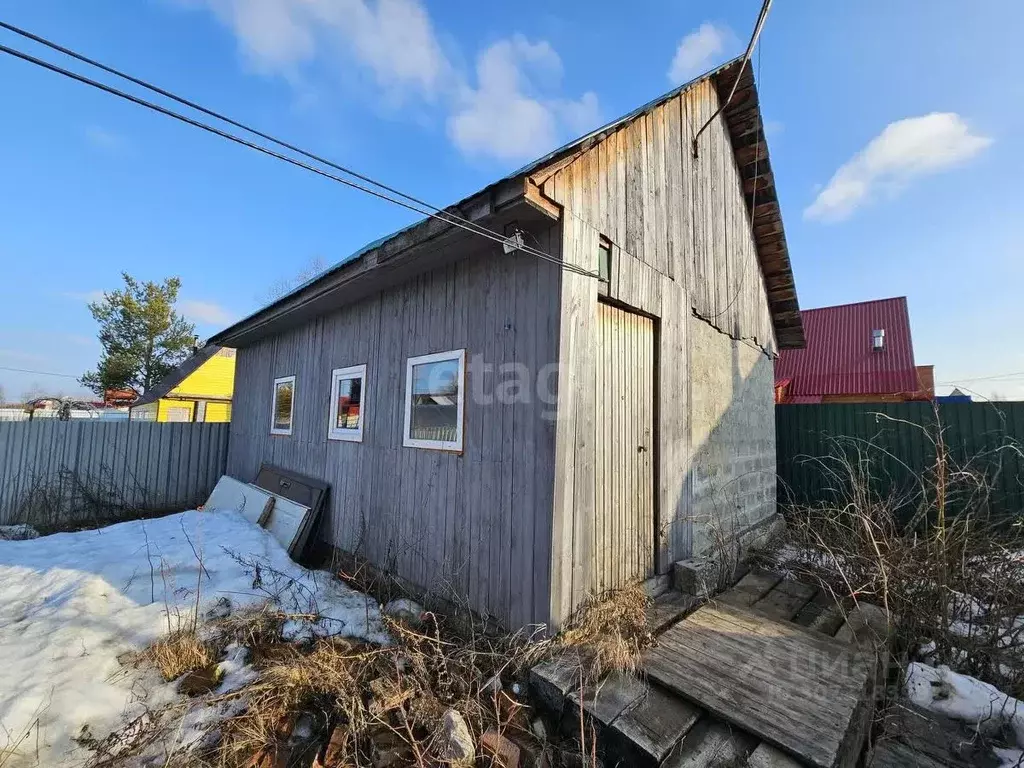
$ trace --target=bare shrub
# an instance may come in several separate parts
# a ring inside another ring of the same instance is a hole
[[[834,502],[786,508],[788,543],[771,558],[803,579],[816,582],[840,600],[865,600],[888,609],[896,652],[913,652],[923,646],[929,663],[945,665],[990,683],[1018,699],[1024,695],[1024,535],[1021,516],[995,515],[989,502],[1003,453],[1020,450],[1011,442],[963,462],[955,462],[945,443],[941,424],[932,431],[922,427],[934,447],[934,464],[915,476],[911,484],[891,484],[880,467],[901,461],[869,440],[835,439],[831,456],[812,460],[832,493]]]
[[[287,621],[316,619],[315,615],[292,615],[271,605],[210,621],[198,631],[174,631],[145,650],[138,659],[155,665],[167,681],[214,664],[232,642],[245,646],[257,677],[238,689],[194,699],[191,704],[230,713],[225,719],[217,718],[215,737],[170,755],[170,765],[241,766],[289,763],[296,758],[295,734],[301,721],[314,723],[306,748],[324,752],[330,738],[336,765],[372,765],[387,751],[403,765],[430,766],[446,764],[440,726],[447,710],[456,710],[464,719],[478,745],[484,732],[495,731],[535,754],[547,753],[550,765],[593,764],[598,746],[581,718],[578,736],[558,737],[557,720],[540,733],[532,726],[539,713],[532,706],[528,691],[528,671],[537,663],[571,650],[581,657],[580,686],[614,669],[635,670],[641,653],[652,641],[646,622],[647,597],[639,587],[605,594],[580,609],[563,633],[549,639],[540,628],[503,634],[479,631],[483,622],[472,623],[426,612],[411,623],[385,618],[392,644],[380,646],[343,638],[325,638],[307,644],[288,641],[281,632]],[[174,730],[172,714],[180,718],[187,710],[179,703],[154,720],[168,737]],[[123,765],[137,750],[125,748],[113,760],[103,751],[103,766]],[[149,748],[149,736],[139,746]]]
[[[23,489],[12,519],[31,525],[44,535],[57,532],[94,528],[125,520],[146,519],[180,511],[180,504],[168,509],[149,503],[147,489],[129,472],[121,479],[114,468],[103,463],[94,474],[62,466],[57,472],[28,472],[17,478],[17,482]]]

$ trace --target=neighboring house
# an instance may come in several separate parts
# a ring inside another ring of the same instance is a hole
[[[170,422],[226,422],[231,420],[231,401],[234,385],[236,354],[234,349],[208,344],[183,362],[156,385],[145,392],[130,409],[130,419],[135,420]]]
[[[129,386],[123,389],[107,389],[104,391],[103,400],[104,405],[108,407],[129,407],[135,403],[138,399],[139,395],[137,391]]]
[[[321,536],[343,553],[356,553],[412,583],[512,626],[535,622],[558,626],[588,594],[670,573],[674,562],[762,532],[776,513],[773,359],[777,349],[803,344],[802,326],[753,78],[747,67],[731,105],[713,119],[693,152],[693,135],[717,110],[741,70],[733,61],[497,182],[446,211],[505,235],[519,231],[555,263],[432,218],[368,246],[316,279],[213,337],[239,351],[227,472],[250,481],[264,462],[315,476],[331,484],[329,511]]]
[[[806,343],[804,348],[782,350],[775,364],[776,402],[786,404],[845,402],[894,402],[935,399],[933,366],[919,366],[915,363],[907,302],[905,296],[806,310],[802,314]]]
[[[963,392],[960,388],[954,388],[948,395],[942,396],[938,396],[934,399],[940,403],[968,403],[972,402],[972,396]]]

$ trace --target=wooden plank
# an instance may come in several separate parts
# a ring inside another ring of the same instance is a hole
[[[553,506],[557,404],[552,397],[553,374],[558,358],[558,349],[561,302],[561,269],[555,265],[538,260],[536,281],[538,293],[536,334],[534,338],[533,369],[537,377],[536,406],[533,410],[533,460],[534,482],[533,525],[534,547],[532,553],[532,587],[534,595],[534,621],[550,625],[551,573]],[[561,226],[552,226],[544,233],[542,242],[551,254],[560,254]]]
[[[782,580],[767,594],[755,603],[754,608],[774,618],[782,620],[791,620],[814,596],[818,590],[814,586],[791,580]]]
[[[644,696],[636,701],[611,723],[611,729],[618,737],[646,758],[660,764],[679,741],[701,717],[701,710],[655,686],[650,686]]]
[[[847,734],[861,709],[872,675],[871,665],[859,654],[842,643],[769,618],[761,614],[720,604],[702,607],[659,637],[659,645],[645,653],[642,669],[649,679],[705,708],[716,715],[815,766],[833,768],[848,751]]]
[[[739,607],[750,607],[764,596],[781,581],[781,575],[761,570],[755,570],[747,574],[733,587],[718,597],[717,600]]]
[[[843,626],[836,632],[836,639],[845,642],[856,645],[865,650],[873,651],[884,646],[887,642],[891,630],[885,609],[868,603],[860,602],[848,612]]]
[[[932,760],[950,768],[975,768],[988,765],[994,768],[1000,763],[991,752],[985,739],[978,739],[977,734],[967,723],[926,711],[902,701],[889,707],[885,714],[882,725],[882,733],[877,742],[875,749],[883,749],[887,746],[896,755],[912,756],[925,764]]]
[[[733,728],[721,721],[709,716],[701,719],[677,746],[663,763],[662,768],[724,768],[724,766],[740,765],[747,754],[754,749],[758,739]]]
[[[587,687],[583,692],[583,708],[585,713],[595,719],[603,725],[608,726],[629,707],[639,701],[647,692],[648,686],[633,675],[617,671],[609,674],[599,682]],[[578,708],[580,704],[580,690],[571,688],[566,698]]]
[[[529,683],[531,688],[542,703],[551,711],[561,714],[567,698],[573,690],[580,685],[582,665],[578,655],[571,651],[532,667],[529,673]]]
[[[840,606],[831,594],[823,590],[819,590],[812,600],[807,603],[798,613],[794,619],[797,624],[833,637],[844,623],[844,614]]]
[[[868,756],[865,763],[867,768],[950,768],[947,764],[939,761],[926,754],[914,750],[908,746],[896,741],[884,741],[874,746]],[[976,768],[985,768],[984,764],[974,764]],[[991,768],[995,768],[999,763],[990,763]]]
[[[656,634],[662,631],[679,620],[699,604],[700,600],[696,597],[671,590],[669,590],[654,600],[647,611],[647,625],[651,632]]]
[[[748,768],[801,768],[801,764],[782,752],[768,744],[762,742],[753,752],[749,757],[747,763]]]

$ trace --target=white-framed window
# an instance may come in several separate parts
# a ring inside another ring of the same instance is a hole
[[[327,439],[362,442],[366,393],[365,387],[366,375],[366,364],[333,370],[332,375],[330,421]]]
[[[271,425],[270,434],[275,435],[291,435],[293,421],[296,377],[292,375],[274,379],[272,404]]]
[[[463,445],[465,370],[465,349],[408,358],[407,363],[407,375],[405,395],[405,424],[403,440],[403,446],[455,451],[462,451]]]

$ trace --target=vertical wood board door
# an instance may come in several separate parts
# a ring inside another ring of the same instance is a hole
[[[655,331],[652,319],[603,303],[598,303],[598,347],[596,357],[595,443],[596,483],[592,536],[591,587],[597,591],[621,587],[653,576],[655,568],[655,498],[654,477],[655,447],[654,427],[655,409]]]

